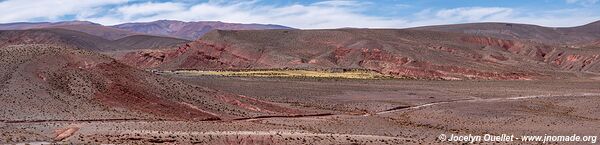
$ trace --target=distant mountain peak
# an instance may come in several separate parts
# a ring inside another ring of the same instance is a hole
[[[146,22],[137,22],[140,23],[188,23],[184,21],[174,20],[156,20],[158,21]]]
[[[85,21],[75,20],[73,21],[64,21],[52,23],[52,24],[61,25],[102,25],[100,24],[88,21]]]
[[[186,39],[189,40],[195,40],[207,33],[213,30],[219,29],[224,30],[254,30],[277,29],[294,29],[289,27],[279,25],[267,24],[251,24],[233,23],[229,23],[218,21],[203,21],[187,22],[175,20],[158,20],[151,22],[146,22],[126,23],[118,25],[112,26],[111,27],[135,32],[163,36],[168,36]]]
[[[101,24],[95,23],[88,21],[80,21],[76,20],[74,21],[70,21],[50,22],[20,22],[10,23],[0,24],[0,29],[3,30],[16,30],[23,29],[42,28],[69,25],[97,25],[101,26]]]
[[[600,27],[600,20],[599,20],[597,21],[596,21],[589,23],[585,25],[582,26],[596,26]]]

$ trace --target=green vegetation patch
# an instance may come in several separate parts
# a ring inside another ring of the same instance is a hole
[[[176,71],[166,72],[167,73],[189,76],[214,75],[222,76],[241,77],[284,77],[299,78],[303,77],[316,78],[334,78],[357,79],[378,79],[391,78],[391,76],[385,75],[372,71],[363,70],[341,71],[324,71],[302,70],[253,70],[231,71],[211,71],[189,70],[180,70]]]

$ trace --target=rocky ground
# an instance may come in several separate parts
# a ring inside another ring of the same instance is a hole
[[[223,121],[103,120],[18,122],[4,121],[0,125],[2,143],[48,142],[65,143],[121,143],[210,144],[396,144],[459,144],[463,142],[450,142],[437,139],[440,134],[479,135],[487,134],[540,135],[598,135],[600,105],[598,105],[600,90],[597,81],[578,80],[568,81],[437,81],[314,79],[258,78],[203,76],[205,77],[165,76],[172,77],[196,86],[210,85],[214,88],[273,102],[291,108],[299,108],[323,113],[312,116],[278,116],[247,118]],[[519,144],[536,144],[541,142],[481,142],[484,143]],[[577,144],[590,142],[567,142]],[[566,142],[551,142],[560,144]]]

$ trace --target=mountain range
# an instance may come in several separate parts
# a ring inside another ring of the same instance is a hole
[[[564,28],[554,28],[523,24],[501,23],[479,23],[431,26],[403,29],[354,29],[302,30],[276,25],[244,24],[236,24],[217,22],[185,22],[164,20],[146,23],[129,23],[112,26],[104,26],[89,22],[80,21],[49,23],[17,23],[0,25],[0,29],[19,29],[0,31],[0,46],[20,44],[48,44],[68,46],[107,54],[124,63],[142,69],[178,70],[185,69],[203,70],[244,69],[304,69],[319,70],[342,69],[365,69],[398,77],[424,79],[497,79],[501,80],[575,78],[600,73],[599,55],[600,33],[600,21],[581,26]],[[200,37],[192,41],[187,39]]]
[[[226,69],[279,69],[283,68],[306,69],[329,69],[333,68],[373,70],[382,73],[403,77],[429,79],[528,79],[569,78],[584,75],[600,73],[598,41],[600,37],[595,31],[600,30],[600,25],[596,22],[587,25],[569,28],[551,28],[531,25],[502,23],[480,23],[423,27],[404,29],[342,29],[320,30],[216,30],[187,45],[171,49],[131,52],[121,59],[126,63],[143,68],[152,68],[170,70],[186,69],[203,70]]]
[[[162,20],[158,21],[144,23],[127,23],[116,25],[110,27],[146,34],[175,37],[190,40],[194,40],[199,38],[210,31],[217,29],[222,30],[255,30],[278,29],[292,29],[294,28],[279,25],[263,24],[246,24],[230,23],[226,23],[215,21],[188,22],[168,20]]]
[[[504,39],[510,39],[522,41],[532,41],[553,44],[566,44],[564,45],[572,44],[576,45],[577,44],[598,40],[600,37],[600,21],[596,21],[585,25],[573,27],[546,27],[534,25],[507,23],[482,23],[460,24],[448,25],[430,26],[411,28],[417,30],[426,30],[450,32],[465,33],[474,35],[494,37]]]
[[[294,29],[292,28],[278,25],[264,24],[250,24],[226,23],[215,21],[208,21],[188,22],[169,20],[161,20],[159,21],[150,22],[128,23],[120,24],[112,26],[108,26],[86,21],[74,21],[56,22],[52,23],[48,22],[28,23],[16,23],[0,24],[0,30],[20,30],[46,28],[60,28],[83,32],[110,40],[114,40],[134,35],[150,35],[172,37],[190,40],[194,40],[200,37],[204,34],[212,30],[218,29],[225,30],[251,30],[274,29]]]

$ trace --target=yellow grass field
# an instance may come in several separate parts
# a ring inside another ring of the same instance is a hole
[[[165,72],[174,74],[191,76],[200,75],[213,75],[226,76],[249,77],[303,77],[326,78],[335,78],[358,79],[376,79],[391,78],[390,76],[384,75],[376,72],[368,71],[350,71],[340,72],[322,71],[300,70],[259,70],[237,71],[208,71],[186,70],[179,70],[181,71]]]

